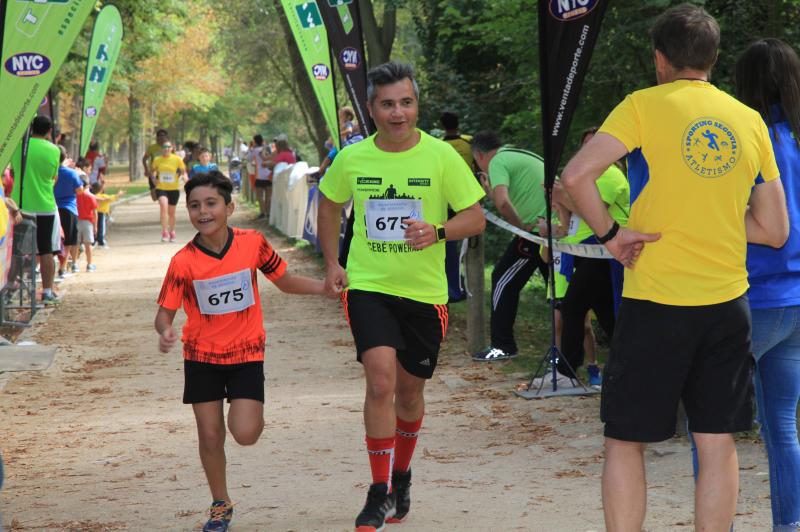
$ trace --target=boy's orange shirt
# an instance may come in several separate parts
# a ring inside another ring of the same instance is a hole
[[[285,275],[287,264],[258,231],[228,228],[228,241],[221,253],[217,254],[199,245],[197,237],[180,250],[171,260],[158,300],[159,305],[170,310],[178,310],[182,305],[187,317],[182,333],[184,359],[216,364],[236,364],[263,360],[266,337],[257,282],[257,269],[273,282]]]

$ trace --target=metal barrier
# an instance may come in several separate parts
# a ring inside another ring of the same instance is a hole
[[[36,225],[35,218],[29,217],[24,217],[22,222],[13,227],[12,254],[7,282],[0,292],[0,325],[28,326],[33,318],[38,308],[42,308],[36,301]]]

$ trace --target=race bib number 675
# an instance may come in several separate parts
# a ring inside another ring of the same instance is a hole
[[[210,279],[193,281],[195,292],[201,314],[218,315],[242,311],[255,304],[251,272],[248,268],[237,272]]]
[[[401,241],[405,239],[405,231],[407,227],[402,221],[408,218],[422,220],[422,201],[410,199],[372,199],[365,202],[367,232],[367,236],[370,240],[391,241]]]

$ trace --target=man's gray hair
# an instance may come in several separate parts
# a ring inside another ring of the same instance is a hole
[[[393,84],[407,78],[411,81],[416,98],[419,99],[419,88],[414,76],[414,69],[409,65],[404,63],[388,62],[371,69],[367,74],[367,97],[370,104],[374,102],[377,87],[387,85]]]

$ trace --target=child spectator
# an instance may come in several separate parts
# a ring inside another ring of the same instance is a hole
[[[74,163],[63,146],[58,146],[60,153],[60,165],[58,171],[58,176],[53,191],[58,209],[59,219],[63,235],[64,254],[59,256],[58,278],[64,279],[66,263],[68,256],[72,261],[71,273],[78,273],[77,259],[78,253],[78,217],[77,196],[83,192],[83,183],[78,173],[73,167]]]
[[[182,306],[187,317],[182,333],[185,383],[183,402],[192,405],[198,429],[200,459],[205,471],[212,497],[209,519],[203,530],[226,531],[234,513],[227,487],[224,444],[226,432],[223,405],[226,396],[230,406],[228,412],[228,429],[240,445],[255,445],[263,430],[264,374],[263,364],[265,341],[262,312],[257,283],[257,272],[261,272],[283,292],[295,294],[323,294],[324,282],[287,273],[287,265],[260,232],[228,227],[228,217],[235,211],[231,198],[233,187],[231,181],[218,171],[197,175],[185,185],[189,217],[198,234],[172,258],[159,296],[155,327],[159,335],[159,349],[166,354],[175,344],[179,337],[172,325],[177,311]]]
[[[97,212],[98,204],[96,198],[90,191],[87,190],[77,196],[78,212],[78,232],[81,244],[83,245],[86,256],[87,264],[86,272],[94,272],[96,268],[92,261],[92,246],[94,243],[94,235],[97,225]]]
[[[97,219],[96,242],[98,246],[104,249],[109,249],[106,238],[107,228],[107,223],[110,216],[110,211],[112,203],[116,201],[125,194],[125,190],[121,189],[118,193],[111,195],[105,193],[105,182],[93,184],[90,189],[92,193],[97,201]]]
[[[190,179],[201,173],[206,173],[218,168],[216,164],[211,162],[212,156],[210,150],[202,146],[199,150],[198,155],[199,163],[195,164],[190,170],[188,176]]]
[[[92,184],[104,180],[104,177],[107,170],[107,163],[106,158],[99,150],[99,145],[96,141],[90,144],[89,150],[85,156],[85,158],[88,162],[90,167],[89,176],[89,183]]]

